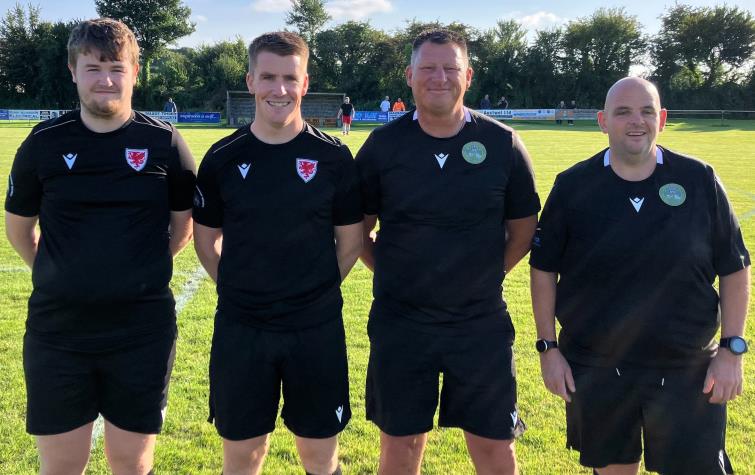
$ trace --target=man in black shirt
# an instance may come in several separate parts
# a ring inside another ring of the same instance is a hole
[[[541,216],[531,255],[533,308],[536,320],[542,373],[546,388],[566,400],[567,446],[580,451],[580,462],[602,473],[636,474],[644,446],[646,469],[666,474],[731,474],[724,446],[727,403],[742,392],[742,355],[747,349],[743,336],[748,299],[750,258],[723,186],[709,165],[655,145],[657,134],[663,129],[666,117],[655,86],[641,78],[624,78],[608,91],[604,109],[597,115],[602,131],[608,135],[609,148],[559,174]],[[719,276],[721,301],[712,283]],[[720,322],[722,338],[719,345],[714,339]],[[555,318],[562,324],[556,344]]]
[[[173,126],[131,110],[131,98],[139,67],[139,49],[132,32],[120,21],[100,19],[82,22],[73,29],[68,45],[69,65],[82,108],[37,125],[19,149],[12,168],[6,202],[6,229],[11,244],[32,270],[33,291],[30,298],[24,345],[24,366],[27,389],[27,431],[37,436],[42,473],[83,473],[88,459],[93,423],[99,412],[105,420],[105,439],[108,460],[114,473],[151,474],[155,438],[162,425],[176,338],[175,305],[169,286],[173,258],[191,238],[191,207],[194,185],[194,163],[187,146]]]
[[[347,365],[340,285],[361,252],[362,218],[355,164],[347,147],[302,121],[301,100],[306,93],[308,49],[301,37],[282,31],[259,36],[249,47],[248,89],[255,95],[256,113],[254,121],[211,147],[200,166],[194,205],[195,245],[200,261],[217,284],[218,302],[210,365],[210,417],[224,441],[224,474],[259,473],[267,450],[268,439],[275,426],[281,385],[284,401],[282,416],[286,425],[294,434],[303,466],[308,473],[321,475],[339,473],[336,435],[344,429],[350,417]]]
[[[350,127],[354,113],[355,113],[355,109],[348,96],[346,96],[343,103],[340,107],[339,111],[337,115],[337,119],[341,118],[342,124],[342,135],[348,135],[350,131]]]
[[[380,474],[419,473],[424,449],[437,406],[439,376],[443,374],[439,425],[463,428],[472,460],[479,473],[515,473],[514,439],[525,430],[516,407],[516,387],[512,363],[513,326],[502,297],[502,279],[528,251],[540,207],[529,157],[519,137],[511,128],[463,107],[463,97],[472,79],[464,38],[445,30],[430,30],[420,34],[414,42],[411,63],[405,73],[418,107],[372,133],[357,156],[365,213],[365,248],[361,258],[374,272],[374,298],[369,321],[371,349],[367,380],[367,417],[381,428]],[[370,233],[379,217],[381,226],[373,243]]]

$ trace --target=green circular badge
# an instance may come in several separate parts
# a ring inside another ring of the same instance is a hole
[[[674,183],[669,183],[662,186],[659,190],[659,194],[662,201],[666,204],[673,207],[679,206],[685,202],[686,198],[686,191],[681,185]]]
[[[464,160],[471,164],[475,164],[474,165],[482,163],[486,157],[486,150],[485,146],[481,143],[476,141],[472,141],[465,144],[462,149],[462,153]]]

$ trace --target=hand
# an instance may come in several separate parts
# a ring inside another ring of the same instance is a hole
[[[733,354],[727,349],[719,348],[718,353],[711,361],[708,368],[702,392],[711,395],[709,401],[711,404],[723,404],[734,399],[742,393],[743,387],[743,373],[742,356]]]
[[[565,400],[567,402],[571,402],[571,398],[570,394],[576,391],[575,385],[569,364],[557,348],[554,348],[540,354],[540,361],[542,378],[546,387],[549,391]]]

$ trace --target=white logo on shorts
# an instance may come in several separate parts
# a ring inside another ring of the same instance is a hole
[[[512,426],[514,427],[517,425],[518,415],[516,410],[511,413],[510,414],[512,421]]]
[[[339,406],[339,407],[335,409],[335,411],[339,424],[342,420],[343,410],[343,406]]]

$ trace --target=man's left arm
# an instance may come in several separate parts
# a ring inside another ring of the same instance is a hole
[[[506,273],[509,273],[524,256],[526,256],[530,249],[532,240],[537,226],[537,214],[519,219],[510,219],[505,221],[506,233],[506,241],[504,253],[504,268]]]
[[[743,336],[749,299],[750,279],[750,266],[719,278],[721,318],[721,337]],[[710,393],[710,403],[722,404],[734,399],[742,393],[743,387],[743,366],[742,361],[743,355],[735,355],[727,349],[720,348],[709,365],[703,389],[704,394]]]
[[[179,169],[172,174],[171,195],[170,238],[169,247],[172,257],[177,256],[180,252],[190,241],[192,237],[192,205],[196,175],[196,164],[188,145],[180,134],[174,130],[172,144],[177,150],[180,165]]]
[[[362,251],[363,222],[359,221],[358,223],[339,226],[334,226],[336,253],[341,279],[342,282],[353,267]]]

